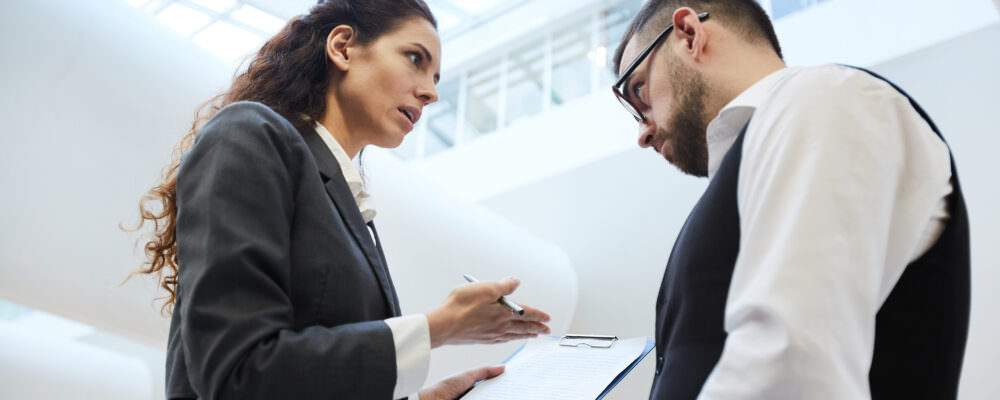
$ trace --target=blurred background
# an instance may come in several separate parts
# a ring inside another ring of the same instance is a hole
[[[380,231],[405,313],[424,312],[438,305],[467,271],[485,280],[517,275],[524,282],[514,298],[550,311],[554,335],[570,332],[652,337],[656,294],[673,240],[707,182],[681,174],[650,151],[637,149],[635,124],[610,93],[609,61],[626,26],[643,1],[632,0],[427,0],[439,20],[444,56],[439,102],[427,108],[415,130],[397,150],[368,149],[362,162],[378,207]],[[138,234],[122,232],[118,225],[136,223],[138,199],[156,182],[177,140],[188,130],[196,107],[226,88],[243,60],[289,19],[310,9],[315,0],[0,0],[0,191],[0,399],[162,399],[167,319],[160,314],[156,283],[145,276],[121,283],[143,260]],[[1000,192],[994,163],[1000,130],[990,119],[1000,108],[1000,0],[761,0],[773,19],[789,66],[840,62],[869,68],[900,84],[926,108],[948,139],[957,162],[971,217],[973,274],[971,327],[959,398],[992,399],[1000,389],[1000,345],[993,340],[1000,332],[1000,259],[996,244],[1000,235]],[[429,381],[465,368],[502,361],[519,343],[435,349]],[[646,399],[654,363],[650,356],[607,398]]]

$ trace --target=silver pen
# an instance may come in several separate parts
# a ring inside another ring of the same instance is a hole
[[[510,311],[516,313],[520,315],[524,315],[524,309],[517,304],[509,300],[505,296],[501,296],[498,300],[499,303]],[[463,274],[463,278],[470,283],[478,283],[479,281],[475,278],[467,274]]]

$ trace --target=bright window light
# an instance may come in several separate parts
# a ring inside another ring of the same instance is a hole
[[[205,48],[226,60],[233,61],[248,55],[252,52],[257,50],[262,43],[263,39],[259,36],[237,27],[227,22],[219,21],[206,28],[194,37],[195,42]]]
[[[457,6],[467,11],[471,14],[477,15],[489,10],[503,1],[501,0],[454,0],[453,3]]]
[[[143,7],[144,10],[150,13],[156,13],[164,8],[168,4],[173,0],[148,0]]]
[[[607,61],[607,47],[601,46],[595,50],[587,53],[587,57],[597,66],[602,68],[606,67]]]
[[[190,35],[208,24],[211,18],[207,15],[180,4],[174,3],[162,10],[157,16],[157,20],[184,35]]]
[[[285,21],[271,14],[249,5],[244,5],[231,13],[231,17],[235,20],[256,28],[262,31],[270,34],[274,34],[281,30],[285,25]]]
[[[188,0],[191,2],[200,6],[218,13],[222,13],[231,9],[234,8],[237,4],[236,0]]]
[[[438,27],[440,31],[445,31],[456,26],[461,22],[461,18],[453,13],[443,10],[434,10],[433,13],[438,23]]]
[[[145,5],[149,0],[124,0],[125,3],[133,7],[139,8]]]

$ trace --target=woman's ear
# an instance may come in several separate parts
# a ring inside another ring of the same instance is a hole
[[[338,70],[345,71],[349,70],[350,61],[349,50],[354,44],[356,36],[354,29],[348,25],[338,25],[329,34],[326,41],[326,52],[327,56],[333,64]]]

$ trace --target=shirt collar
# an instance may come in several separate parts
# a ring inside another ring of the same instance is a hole
[[[711,180],[719,167],[724,156],[728,152],[741,130],[750,120],[754,112],[769,95],[774,86],[788,73],[789,68],[782,68],[766,76],[745,90],[721,109],[717,117],[709,123],[706,133],[706,140],[708,148],[708,175]]]
[[[315,130],[334,156],[338,163],[351,192],[362,215],[366,223],[371,222],[374,218],[376,213],[373,200],[370,195],[364,189],[364,182],[360,174],[350,158],[333,136],[322,124],[316,121]]]

